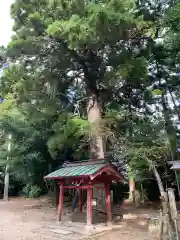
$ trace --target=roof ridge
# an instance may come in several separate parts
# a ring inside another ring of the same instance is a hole
[[[109,162],[108,162],[104,159],[100,159],[98,160],[91,160],[84,162],[86,161],[72,162],[67,162],[63,164],[63,167],[78,166],[94,165],[103,164],[109,164]]]

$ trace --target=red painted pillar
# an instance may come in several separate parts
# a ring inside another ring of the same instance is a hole
[[[110,193],[110,185],[109,184],[105,184],[105,191],[106,205],[107,219],[108,224],[110,222],[112,222],[112,217],[111,208]]]
[[[64,193],[64,188],[63,183],[60,183],[60,187],[59,198],[58,211],[58,215],[57,220],[60,221],[62,220],[62,215],[63,207]]]
[[[82,212],[82,191],[83,190],[79,189],[78,199],[79,211]]]
[[[87,190],[87,226],[91,226],[92,224],[92,189],[90,186]]]

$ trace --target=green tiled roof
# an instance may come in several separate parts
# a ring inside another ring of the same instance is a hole
[[[61,177],[72,177],[84,175],[90,175],[94,174],[99,170],[108,164],[94,164],[90,165],[90,164],[88,165],[79,165],[63,167],[51,173],[46,176],[45,175],[45,179],[52,178],[50,179]]]

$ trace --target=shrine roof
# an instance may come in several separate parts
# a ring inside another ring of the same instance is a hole
[[[108,171],[117,178],[119,178],[119,180],[122,180],[122,177],[118,172],[113,166],[112,164],[107,163],[104,161],[98,161],[96,162],[83,162],[66,164],[64,165],[59,169],[51,173],[44,177],[44,179],[58,179],[77,178],[86,178],[91,177],[89,178],[93,179],[103,172],[107,172]]]
[[[95,164],[91,165],[79,165],[63,167],[51,173],[44,178],[46,179],[50,178],[63,177],[67,177],[80,176],[84,175],[83,176],[94,174],[99,170],[105,166],[105,164]]]
[[[170,169],[172,170],[176,170],[174,171],[178,170],[179,172],[180,168],[180,160],[175,160],[177,161],[168,161],[168,164],[171,165],[172,165]]]

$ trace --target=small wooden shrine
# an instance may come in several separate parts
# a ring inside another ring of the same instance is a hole
[[[112,221],[111,205],[110,196],[110,185],[112,181],[121,182],[123,181],[123,178],[118,171],[117,167],[114,164],[106,162],[105,160],[88,160],[90,161],[83,162],[69,163],[65,164],[59,169],[55,171],[44,177],[44,179],[49,180],[54,180],[58,183],[60,190],[59,195],[58,216],[58,220],[61,221],[62,219],[62,215],[64,196],[64,189],[74,189],[78,190],[78,203],[80,212],[82,212],[82,190],[87,190],[87,225],[90,226],[92,225],[92,209],[93,191],[93,187],[103,188],[105,192],[106,207],[107,219],[108,223]]]

